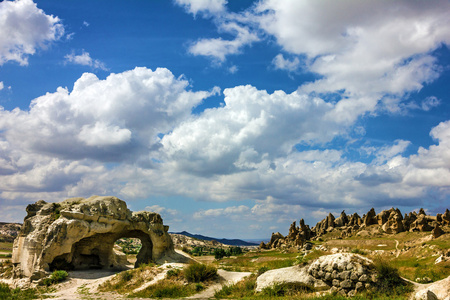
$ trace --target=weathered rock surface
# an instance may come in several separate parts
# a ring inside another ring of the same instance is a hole
[[[419,291],[415,294],[413,299],[430,299],[449,300],[450,298],[450,277],[448,277],[444,279],[436,282],[427,286]]]
[[[131,212],[124,201],[114,197],[93,196],[87,199],[81,198],[71,198],[58,203],[47,203],[42,200],[27,206],[27,214],[18,237],[14,241],[12,261],[14,266],[14,277],[28,277],[33,280],[41,278],[47,275],[49,271],[56,269],[87,269],[91,268],[111,269],[122,268],[126,262],[123,256],[116,255],[113,249],[114,242],[118,239],[124,237],[132,237],[141,239],[142,248],[137,256],[136,266],[142,263],[187,260],[174,251],[173,244],[168,232],[168,226],[164,226],[161,216],[157,213],[145,211],[137,212]]]
[[[308,269],[308,274],[309,274],[316,279],[324,282],[339,294],[351,296],[368,288],[372,288],[376,285],[373,281],[376,277],[376,272],[372,261],[360,255],[347,253],[339,253],[320,257],[311,264]]]
[[[292,267],[282,268],[268,271],[264,273],[257,278],[256,287],[256,291],[260,292],[265,288],[273,286],[274,284],[289,283],[296,283],[305,285],[306,287],[318,289],[328,289],[329,287],[322,281],[316,279],[308,273],[307,267],[294,266]]]
[[[297,283],[316,290],[331,290],[343,295],[351,296],[366,289],[374,288],[376,285],[376,272],[372,261],[357,254],[339,253],[320,257],[313,262],[308,266],[301,267],[297,266],[272,270],[265,272],[257,278],[256,287],[256,291],[261,291],[265,288],[273,286],[274,284],[289,283]]]

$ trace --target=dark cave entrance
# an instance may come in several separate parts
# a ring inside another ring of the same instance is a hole
[[[50,271],[55,270],[74,270],[97,269],[126,269],[127,261],[125,255],[120,255],[116,254],[113,248],[116,240],[123,238],[138,238],[141,242],[141,248],[136,257],[135,267],[152,262],[152,256],[153,244],[149,235],[139,230],[130,230],[117,233],[109,233],[97,234],[80,240],[72,245],[71,252],[55,257],[49,265]]]

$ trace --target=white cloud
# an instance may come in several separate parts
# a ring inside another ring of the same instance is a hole
[[[421,108],[425,111],[428,111],[435,107],[439,106],[441,104],[441,100],[433,96],[430,96],[423,100],[421,104]]]
[[[275,69],[286,70],[290,72],[296,71],[299,67],[300,65],[300,61],[296,56],[295,58],[291,60],[287,59],[284,58],[283,54],[278,54],[272,61],[273,66],[274,64]]]
[[[240,206],[235,206],[223,208],[216,209],[202,210],[194,213],[194,216],[193,214],[194,219],[201,219],[209,217],[235,217],[239,218],[243,217],[241,216],[250,212],[250,208],[246,206],[242,205]]]
[[[227,0],[175,0],[175,3],[179,5],[184,7],[187,11],[191,13],[195,16],[200,12],[208,16],[208,15],[212,14],[213,15],[221,13],[225,11],[226,9]]]
[[[221,38],[201,39],[193,43],[189,48],[189,52],[194,55],[206,56],[215,59],[219,63],[225,62],[226,56],[240,53],[243,47],[251,44],[259,40],[259,38],[256,33],[251,32],[248,27],[242,26],[234,22],[225,22],[220,25],[220,30],[234,35],[237,37],[233,40],[225,40]]]
[[[151,205],[153,206],[149,206],[145,207],[145,210],[152,212],[155,212],[161,215],[169,215],[174,216],[178,214],[179,213],[177,210],[173,209],[166,208],[158,205]]]
[[[19,0],[15,1],[6,1],[0,2],[0,65],[10,61],[15,61],[22,65],[28,65],[28,56],[34,54],[36,50],[46,48],[50,43],[59,39],[64,33],[64,29],[58,17],[50,15],[46,15],[44,11],[40,9],[30,0]]]
[[[0,81],[0,90],[3,90],[4,89],[4,85],[3,81]]]
[[[75,53],[67,54],[65,57],[65,62],[68,63],[76,64],[80,65],[89,66],[95,69],[98,69],[107,70],[105,64],[98,60],[94,59],[91,58],[89,53],[83,50],[81,54],[79,55],[75,55]]]

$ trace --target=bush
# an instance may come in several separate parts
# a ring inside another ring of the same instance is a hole
[[[170,269],[166,274],[166,278],[178,277],[180,275],[181,271],[177,269]]]
[[[0,283],[0,299],[5,300],[22,300],[35,299],[39,297],[36,295],[36,291],[35,289],[31,289],[21,290],[20,288],[12,289],[10,288],[8,284],[4,283]]]
[[[224,257],[225,255],[226,257],[226,253],[225,250],[221,248],[218,248],[214,250],[214,253],[215,259],[220,259]]]
[[[392,266],[388,261],[381,258],[377,258],[374,263],[377,273],[377,293],[381,294],[390,295],[401,295],[407,293],[411,291],[411,286],[400,277],[398,269]]]
[[[185,278],[188,282],[202,282],[207,280],[212,279],[217,276],[217,270],[215,267],[198,263],[195,263],[188,266],[183,270]]]
[[[56,270],[48,277],[43,279],[43,284],[47,286],[49,286],[53,284],[56,284],[63,281],[68,277],[68,273],[66,271],[62,270]]]
[[[257,274],[258,276],[264,273],[270,269],[266,266],[262,266],[264,267],[260,267],[257,272]]]

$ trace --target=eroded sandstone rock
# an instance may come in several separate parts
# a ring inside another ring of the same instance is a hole
[[[136,266],[145,263],[153,262],[158,263],[166,261],[182,261],[186,259],[174,252],[173,244],[168,232],[168,226],[164,226],[161,216],[157,213],[145,211],[137,212],[131,212],[124,201],[114,197],[93,196],[87,199],[81,198],[71,198],[58,203],[47,203],[42,200],[27,206],[27,214],[20,232],[14,243],[12,261],[14,265],[14,277],[28,277],[32,280],[42,278],[55,269],[75,269],[104,268],[111,269],[122,268],[126,262],[123,257],[114,253],[113,246],[117,239],[125,237],[140,238],[142,247],[137,256]]]

